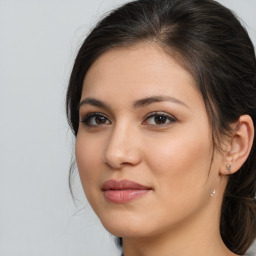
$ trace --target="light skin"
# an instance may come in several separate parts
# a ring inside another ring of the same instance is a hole
[[[253,135],[253,125],[249,116],[242,116],[234,126],[236,130],[222,146],[224,150],[221,154],[214,149],[212,141],[212,131],[203,100],[197,89],[193,77],[171,57],[152,44],[141,44],[136,46],[110,50],[99,57],[93,64],[87,73],[84,81],[80,106],[80,123],[76,143],[76,159],[83,188],[90,204],[107,230],[115,236],[123,237],[124,256],[195,256],[227,256],[235,255],[225,247],[220,236],[219,226],[222,197],[230,174],[237,171],[247,158],[252,144]],[[111,179],[120,180],[130,180],[151,188],[147,194],[125,203],[113,203],[106,199],[102,190],[103,183]],[[226,168],[227,163],[232,165],[231,173]],[[211,195],[215,189],[215,195]]]

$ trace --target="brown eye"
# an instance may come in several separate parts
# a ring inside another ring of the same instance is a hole
[[[154,119],[156,124],[165,124],[167,120],[167,117],[165,116],[158,115],[160,116],[155,116]]]
[[[111,123],[109,119],[105,116],[103,114],[97,113],[93,113],[88,115],[80,121],[82,122],[82,123],[89,127],[93,127],[102,125],[106,125]]]
[[[176,119],[169,115],[165,113],[151,113],[146,119],[143,123],[145,124],[159,126],[168,125],[173,123],[176,122]]]
[[[107,122],[107,118],[103,116],[97,116],[95,117],[95,121],[98,125],[102,124],[105,124]]]

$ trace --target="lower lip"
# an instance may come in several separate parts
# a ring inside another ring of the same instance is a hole
[[[119,203],[119,204],[131,201],[136,199],[148,193],[151,190],[108,190],[104,191],[105,198],[109,201],[113,202],[114,203]]]

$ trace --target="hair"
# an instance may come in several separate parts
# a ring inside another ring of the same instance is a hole
[[[77,55],[71,75],[66,98],[66,110],[69,123],[75,136],[77,135],[79,123],[79,115],[78,106],[81,96],[83,81],[88,70],[97,58],[107,51],[116,47],[125,47],[141,43],[154,43],[176,60],[191,73],[203,98],[212,129],[213,145],[218,147],[224,135],[232,134],[232,130],[230,124],[236,122],[241,115],[248,114],[252,119],[256,128],[256,62],[254,48],[247,32],[233,13],[228,9],[213,0],[137,0],[126,4],[113,11],[101,20],[89,34],[83,43]],[[220,230],[223,241],[230,250],[237,254],[244,254],[256,237],[256,202],[255,198],[256,184],[256,145],[254,136],[253,145],[249,157],[238,172],[230,176],[223,199],[220,224]],[[119,245],[123,244],[121,238],[119,238]]]

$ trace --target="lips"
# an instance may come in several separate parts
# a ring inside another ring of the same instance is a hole
[[[153,189],[152,188],[142,185],[132,181],[126,180],[119,180],[121,181],[115,180],[110,180],[106,182],[102,185],[102,190],[106,199],[106,200],[110,201],[114,203],[119,203],[119,204],[131,201],[143,196]]]

